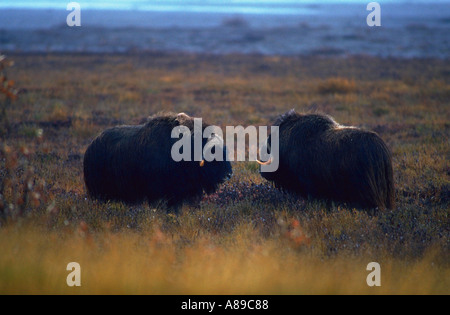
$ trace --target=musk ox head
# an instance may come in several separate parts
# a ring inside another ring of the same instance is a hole
[[[128,203],[138,203],[146,200],[150,203],[161,199],[167,201],[168,207],[176,211],[183,201],[198,199],[204,192],[209,193],[215,191],[220,184],[230,177],[232,173],[231,164],[226,158],[227,151],[221,138],[213,135],[206,139],[202,137],[197,139],[201,143],[194,143],[196,131],[193,118],[183,113],[177,114],[169,113],[149,117],[144,124],[132,126],[118,126],[103,131],[87,148],[84,158],[84,177],[87,190],[89,196],[97,199],[122,201]],[[180,147],[181,153],[188,153],[188,158],[177,160],[173,158],[174,146],[180,139],[173,136],[173,131],[181,127],[185,132],[189,130],[190,134],[184,133],[183,137],[185,146]],[[216,156],[222,156],[224,159],[206,160],[203,156],[203,148],[213,142],[223,144],[214,146]],[[194,151],[195,144],[200,150],[199,159],[195,160]],[[200,133],[209,125],[201,122]]]
[[[303,196],[346,203],[351,206],[362,208],[394,208],[394,194],[393,173],[391,155],[385,143],[376,133],[353,127],[342,126],[329,116],[321,114],[301,114],[292,110],[280,116],[273,124],[278,127],[279,139],[279,168],[274,172],[261,172],[262,176],[280,188]],[[271,135],[267,141],[268,152],[271,148]],[[259,161],[260,164],[272,162],[270,160],[263,162]]]

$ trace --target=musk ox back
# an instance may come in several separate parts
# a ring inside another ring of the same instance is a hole
[[[393,172],[390,152],[381,138],[375,133],[358,128],[339,125],[331,117],[320,114],[299,114],[292,110],[279,117],[273,125],[279,126],[279,166],[277,171],[270,173],[261,172],[262,176],[268,180],[273,181],[277,187],[299,194],[304,197],[310,197],[341,202],[360,208],[394,208],[394,195]],[[269,135],[268,142],[269,150],[271,140]]]
[[[205,192],[211,193],[224,181],[231,176],[232,171],[230,162],[226,161],[226,146],[222,147],[224,157],[223,161],[189,161],[183,160],[176,162],[172,157],[171,151],[174,143],[180,139],[171,138],[172,130],[178,126],[185,126],[192,131],[194,127],[194,119],[185,114],[166,114],[149,118],[145,124],[132,126],[120,126],[111,128],[104,131],[88,146],[84,158],[84,178],[87,190],[89,196],[96,199],[121,201],[132,204],[147,201],[151,203],[158,200],[166,200],[169,208],[176,210],[183,201],[197,199]],[[203,146],[212,139],[201,139]],[[208,125],[202,124],[202,130]],[[194,137],[192,132],[192,142]]]

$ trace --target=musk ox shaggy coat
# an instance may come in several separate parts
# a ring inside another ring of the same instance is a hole
[[[172,145],[180,139],[171,137],[172,130],[178,126],[186,126],[191,130],[193,147],[194,131],[194,119],[185,114],[165,114],[149,118],[145,124],[132,126],[118,126],[103,131],[87,148],[84,158],[84,178],[87,190],[89,196],[96,199],[121,201],[132,204],[139,203],[146,200],[150,203],[160,200],[166,201],[169,208],[176,211],[183,201],[190,200],[197,200],[204,192],[211,193],[224,181],[231,176],[232,171],[230,162],[226,161],[226,147],[223,146],[224,160],[220,161],[201,162],[192,160],[175,162],[172,158],[171,153]],[[210,140],[201,138],[203,147]],[[208,126],[202,123],[202,131]]]
[[[341,202],[360,208],[394,208],[394,194],[393,171],[390,153],[385,143],[376,133],[358,128],[339,125],[331,117],[320,114],[300,114],[292,110],[279,117],[273,125],[279,126],[279,168],[274,172],[260,173],[264,178],[274,182],[277,187],[299,194],[305,197]],[[270,135],[267,143],[270,150]]]

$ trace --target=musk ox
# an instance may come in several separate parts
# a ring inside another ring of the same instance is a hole
[[[174,161],[172,154],[172,146],[180,139],[172,138],[172,131],[180,126],[190,131],[194,131],[194,119],[184,113],[176,114],[168,113],[148,118],[144,124],[119,126],[105,130],[89,145],[84,156],[84,178],[88,195],[93,198],[106,201],[111,200],[134,204],[146,201],[150,203],[161,200],[166,201],[169,210],[176,212],[184,201],[193,201],[198,200],[204,192],[211,193],[215,191],[218,186],[232,175],[231,163],[226,159],[226,147],[222,145],[223,155],[222,161],[216,160],[210,161],[189,159]],[[204,146],[215,137],[214,133],[209,139],[201,138],[201,145]],[[200,127],[202,132],[207,124],[201,123]],[[187,142],[194,141],[194,132]]]
[[[279,148],[279,168],[274,172],[261,172],[262,176],[280,188],[307,197],[345,203],[358,208],[377,208],[381,209],[394,207],[394,195],[393,172],[390,152],[383,140],[375,133],[354,127],[342,126],[329,116],[321,114],[300,114],[292,110],[280,116],[273,125],[278,126]],[[270,152],[271,135],[267,141],[267,151]],[[271,163],[271,158],[265,162],[257,161],[261,164]]]

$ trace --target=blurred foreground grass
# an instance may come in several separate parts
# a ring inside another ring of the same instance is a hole
[[[409,60],[362,57],[334,58],[147,54],[137,55],[11,55],[16,65],[7,73],[20,89],[17,101],[7,108],[10,133],[2,137],[0,168],[3,191],[0,207],[0,294],[9,293],[232,294],[450,294],[449,248],[450,126],[450,64],[444,60],[413,59]],[[233,162],[234,177],[214,195],[206,196],[198,207],[184,206],[179,217],[167,216],[162,208],[150,209],[145,205],[131,207],[118,203],[103,204],[86,199],[82,174],[82,158],[87,145],[102,129],[122,123],[138,123],[148,115],[164,110],[187,113],[217,125],[269,125],[272,119],[291,108],[301,111],[318,110],[334,116],[338,122],[364,127],[378,132],[393,152],[397,200],[396,210],[382,212],[367,212],[336,206],[328,210],[322,202],[302,200],[278,191],[260,177],[255,162]],[[68,288],[66,265],[73,261],[80,263],[82,271],[81,288]],[[373,260],[381,264],[381,287],[368,288],[366,265]]]
[[[178,237],[158,230],[137,233],[132,231],[119,233],[101,232],[85,235],[73,231],[63,233],[44,231],[31,227],[24,228],[8,227],[0,231],[2,256],[0,260],[0,292],[11,294],[303,294],[447,294],[449,271],[441,264],[435,262],[436,252],[430,251],[424,259],[408,261],[387,257],[376,257],[381,265],[381,287],[368,287],[366,283],[366,265],[374,257],[342,254],[332,258],[322,258],[310,252],[308,246],[302,249],[289,247],[282,238],[255,238],[253,225],[241,224],[231,233],[223,237],[208,235],[199,236],[189,245],[180,245]],[[65,280],[69,272],[64,269],[70,261],[77,261],[81,267],[81,287],[68,287]]]

